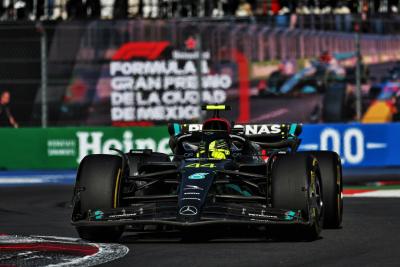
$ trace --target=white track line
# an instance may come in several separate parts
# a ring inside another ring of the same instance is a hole
[[[46,180],[41,178],[0,178],[0,184],[6,184],[4,185],[13,184],[38,184],[43,183],[48,180]]]

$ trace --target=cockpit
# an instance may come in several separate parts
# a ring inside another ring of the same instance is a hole
[[[213,118],[208,120],[201,126],[201,130],[181,134],[176,136],[176,138],[171,138],[170,145],[175,155],[183,156],[186,158],[201,158],[226,159],[234,158],[243,154],[246,146],[246,140],[238,135],[231,134],[231,125],[227,120],[219,118]]]

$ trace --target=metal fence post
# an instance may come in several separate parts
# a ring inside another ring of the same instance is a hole
[[[196,34],[197,50],[198,54],[197,65],[197,79],[198,83],[199,101],[199,122],[202,123],[203,119],[203,112],[201,106],[202,108],[203,102],[203,91],[202,76],[203,78],[202,71],[202,44],[201,31],[199,26],[198,29],[198,33]]]
[[[47,126],[48,121],[47,114],[47,39],[46,30],[42,23],[38,24],[39,31],[41,34],[40,42],[41,48],[41,81],[41,122],[42,128],[46,128]]]
[[[361,92],[361,53],[360,38],[362,22],[361,14],[362,10],[362,3],[363,2],[359,1],[359,14],[357,14],[356,32],[355,34],[356,56],[357,60],[356,65],[356,118],[359,123],[361,120],[362,113]]]

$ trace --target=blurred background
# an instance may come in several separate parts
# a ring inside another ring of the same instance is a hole
[[[2,147],[0,154],[0,168],[5,171],[36,170],[74,170],[83,156],[89,153],[110,153],[112,147],[127,151],[133,148],[147,148],[164,152],[169,152],[166,124],[170,122],[199,122],[203,117],[199,107],[205,103],[226,103],[234,108],[228,115],[229,119],[244,123],[300,122],[304,124],[302,149],[334,150],[339,153],[347,172],[364,170],[362,179],[366,179],[365,170],[377,169],[391,177],[398,175],[400,126],[397,122],[400,118],[400,27],[399,0],[369,1],[213,0],[192,1],[187,0],[0,0],[0,136]]]

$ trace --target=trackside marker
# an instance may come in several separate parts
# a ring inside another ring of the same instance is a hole
[[[348,195],[360,194],[368,192],[376,191],[378,190],[366,189],[345,189],[344,188],[343,193],[345,196]]]
[[[344,197],[360,197],[379,198],[400,198],[400,191],[399,189],[395,189],[391,190],[390,189],[380,190],[358,190],[346,189],[343,191]]]
[[[128,247],[118,244],[92,243],[80,239],[50,236],[21,236],[0,234],[0,266],[46,266],[57,267],[66,266],[71,267],[94,266],[112,261],[126,255],[129,251]]]
[[[49,184],[74,184],[75,180],[76,172],[74,171],[46,172],[34,171],[28,172],[30,171],[12,171],[8,172],[6,171],[4,172],[0,172],[0,186],[28,185]]]

